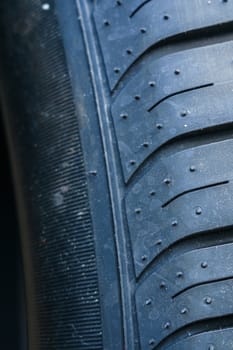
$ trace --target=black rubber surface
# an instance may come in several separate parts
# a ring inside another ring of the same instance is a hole
[[[141,348],[176,349],[223,349],[232,347],[232,295],[233,267],[232,232],[233,216],[232,155],[233,67],[232,63],[233,45],[233,1],[154,1],[125,1],[97,2],[94,12],[95,22],[111,93],[110,107],[125,185],[125,208],[136,277],[135,296],[140,343]]]
[[[11,78],[10,89],[3,86],[3,100],[7,106],[6,120],[11,144],[13,164],[17,163],[15,177],[20,189],[19,201],[25,209],[22,220],[28,222],[23,237],[30,308],[32,349],[71,349],[144,350],[148,349],[171,350],[227,350],[233,348],[233,100],[233,2],[229,0],[147,0],[47,1],[19,2],[14,0],[15,8],[4,6],[5,31],[9,22],[14,24],[6,38],[6,61],[13,57],[6,65]],[[12,113],[12,101],[9,96],[17,101]]]
[[[27,289],[29,344],[30,349],[102,349],[102,326],[100,309],[98,279],[91,213],[88,196],[87,173],[85,168],[76,109],[74,104],[65,56],[54,2],[47,3],[47,7],[39,0],[30,1],[24,0],[1,3],[1,11],[2,29],[5,33],[4,49],[1,74],[5,78],[1,93],[5,111],[5,120],[11,147],[19,215],[21,223],[22,241]]]

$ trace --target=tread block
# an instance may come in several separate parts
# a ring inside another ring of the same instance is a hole
[[[233,66],[232,62],[233,52],[233,41],[227,43],[212,45],[165,56],[153,62],[138,73],[119,94],[112,105],[112,113],[123,170],[126,182],[148,156],[162,145],[179,136],[214,126],[232,122],[232,94]],[[149,82],[156,82],[156,86],[151,87]],[[216,86],[206,87],[214,83]],[[149,147],[143,147],[146,142]],[[180,74],[176,74],[178,67]],[[157,104],[156,108],[149,109]]]
[[[207,350],[229,350],[233,349],[233,328],[228,328],[230,329],[225,329],[217,330],[206,332],[192,336],[188,336],[181,341],[168,347],[167,350],[202,350],[200,349]]]
[[[97,32],[97,41],[91,39],[91,43],[102,50],[103,62],[110,89],[107,99],[115,131],[110,128],[109,139],[115,134],[125,185],[120,188],[124,204],[129,232],[126,243],[133,256],[136,278],[134,299],[136,306],[141,349],[167,349],[176,350],[199,349],[214,350],[215,346],[227,349],[232,347],[232,330],[233,314],[232,292],[233,288],[233,239],[232,235],[233,221],[233,97],[233,42],[230,30],[233,26],[233,1],[167,0],[97,0],[94,4],[93,18]],[[130,265],[126,253],[121,260]],[[120,173],[119,163],[114,170]],[[125,213],[121,212],[122,226]],[[105,114],[106,105],[102,108]]]
[[[233,225],[232,207],[233,189],[233,180],[228,183],[214,187],[210,187],[185,194],[175,200],[164,208],[157,202],[156,198],[150,198],[150,203],[146,195],[142,197],[145,201],[143,206],[136,207],[131,195],[126,201],[126,206],[128,222],[132,246],[136,275],[139,276],[151,262],[172,245],[180,240],[199,234],[203,234],[208,231],[226,228]],[[147,191],[143,188],[135,186],[132,191],[143,191],[148,195],[150,189]]]
[[[178,296],[199,285],[203,285],[220,280],[233,278],[233,243],[232,243],[192,250],[187,252],[170,257],[164,264],[157,264],[153,271],[139,286],[136,293],[137,298],[141,301],[144,297],[144,305],[150,305],[171,304]]]
[[[233,139],[223,141],[210,143],[199,146],[186,149],[170,155],[166,157],[157,157],[147,171],[140,178],[135,181],[135,184],[128,195],[128,202],[131,207],[134,203],[134,208],[140,208],[149,206],[152,200],[159,207],[166,207],[171,202],[183,194],[203,188],[229,181],[233,178],[233,148]]]
[[[156,346],[167,337],[178,330],[188,325],[201,321],[227,316],[233,314],[233,301],[232,297],[233,283],[233,279],[229,280],[221,281],[195,287],[178,296],[174,302],[169,304],[165,303],[160,304],[160,308],[152,305],[146,305],[144,304],[140,294],[137,295],[136,300],[138,315],[140,318],[140,332],[141,344],[143,349],[148,349],[152,338],[154,342],[153,345]]]
[[[227,23],[232,23],[233,2],[214,1],[210,2],[206,1],[193,0],[190,2],[183,0],[169,1],[171,0],[133,1],[111,1],[99,0],[96,5],[94,16],[109,81],[112,90],[119,80],[134,62],[146,51],[151,47],[169,38],[195,31]]]

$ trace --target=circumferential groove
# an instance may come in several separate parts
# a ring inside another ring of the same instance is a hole
[[[233,315],[225,315],[220,317],[210,318],[200,321],[192,323],[177,330],[168,336],[159,343],[159,344],[152,348],[154,350],[165,350],[168,346],[190,337],[207,332],[222,330],[232,328],[233,331]]]
[[[175,196],[168,201],[162,205],[162,208],[164,208],[166,207],[174,201],[179,198],[187,194],[201,190],[207,189],[213,187],[215,187],[227,184],[229,183],[228,179],[227,181],[224,181],[207,185],[200,187],[185,191]]]
[[[137,8],[135,8],[129,16],[131,18],[143,7],[148,3],[152,1],[153,0],[147,0],[143,1]]]
[[[214,83],[210,83],[202,85],[187,89],[176,92],[172,94],[168,95],[162,99],[157,102],[149,108],[148,107],[147,111],[150,112],[163,102],[168,99],[174,96],[180,95],[180,94],[193,91],[196,90],[208,87],[214,86]]]

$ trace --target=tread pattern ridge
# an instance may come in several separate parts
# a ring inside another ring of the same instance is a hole
[[[228,349],[232,348],[233,328],[233,306],[232,299],[233,277],[233,248],[230,233],[233,226],[233,155],[233,98],[233,42],[221,32],[222,42],[209,42],[207,37],[202,45],[193,47],[191,41],[188,47],[185,36],[211,31],[226,25],[229,33],[233,24],[233,2],[229,1],[141,0],[129,1],[97,0],[93,10],[93,23],[97,33],[96,42],[101,48],[103,60],[101,67],[106,75],[105,83],[109,82],[108,96],[109,110],[111,114],[110,125],[114,127],[114,138],[108,140],[108,148],[111,143],[116,146],[110,155],[115,163],[115,177],[121,179],[121,198],[112,196],[113,206],[123,198],[124,204],[117,207],[127,219],[127,228],[122,224],[117,236],[129,237],[131,246],[126,259],[119,252],[119,260],[128,261],[131,252],[135,276],[128,269],[128,277],[134,284],[131,302],[136,304],[140,349]],[[161,42],[168,43],[181,34],[186,42],[185,51],[181,40],[174,41],[175,51],[156,56],[157,45]],[[140,63],[131,69],[139,59]]]

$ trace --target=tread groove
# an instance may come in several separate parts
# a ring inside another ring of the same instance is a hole
[[[176,136],[167,141],[162,144],[156,149],[146,158],[143,161],[140,165],[130,177],[126,183],[128,187],[128,193],[134,184],[142,175],[140,174],[144,172],[144,168],[150,165],[158,154],[160,153],[160,158],[162,153],[167,154],[178,152],[179,150],[190,149],[204,144],[218,142],[224,140],[233,138],[233,121],[219,126],[212,126],[205,129],[192,131],[186,133],[181,135]],[[173,148],[177,145],[176,149]]]
[[[170,255],[175,257],[182,253],[184,253],[188,251],[192,251],[196,249],[224,245],[233,242],[233,231],[232,233],[233,226],[225,228],[220,232],[217,228],[217,230],[211,230],[207,232],[197,232],[188,237],[183,238],[178,240],[168,247],[163,250],[157,255],[154,258],[146,267],[137,277],[138,286],[143,283],[147,277],[148,277],[155,266],[168,260]],[[199,235],[202,235],[202,239],[201,243],[197,239]]]
[[[189,337],[207,332],[218,330],[222,330],[232,328],[233,331],[233,316],[231,315],[227,315],[222,317],[209,318],[202,321],[195,322],[189,325],[185,326],[171,334],[166,338],[160,342],[157,346],[153,347],[153,350],[165,350],[167,347],[167,345],[171,345],[174,339],[175,341],[183,339],[181,340],[183,340]]]
[[[164,97],[164,98],[160,100],[146,110],[149,112],[150,112],[156,108],[159,105],[163,102],[174,96],[176,96],[184,93],[193,91],[209,87],[214,86],[214,83],[208,83],[210,84],[206,84],[202,85],[187,89],[178,91],[179,92],[174,93]]]
[[[166,48],[172,47],[168,50],[169,54],[176,53],[182,51],[186,51],[203,46],[205,46],[204,41],[211,39],[211,45],[222,42],[222,35],[226,36],[227,33],[232,34],[233,26],[233,20],[220,26],[216,25],[202,29],[195,30],[185,33],[178,34],[171,36],[156,43],[147,48],[144,52],[137,57],[124,72],[111,90],[111,95],[116,97],[122,89],[121,85],[123,85],[125,80],[128,80],[127,77],[131,78],[131,72],[136,72],[140,68],[140,64],[145,58],[150,59],[150,56]],[[225,42],[233,40],[231,36],[229,38],[225,38]],[[202,42],[196,42],[200,35],[202,38]]]
[[[133,10],[129,16],[130,18],[134,17],[135,14],[143,7],[147,4],[153,0],[144,0],[138,7]]]
[[[233,280],[233,276],[229,277],[215,279],[208,281],[198,283],[191,285],[186,288],[182,290],[181,290],[172,296],[172,299],[176,299],[177,297],[190,290],[196,287],[202,286],[217,282],[221,282],[231,280]]]
[[[228,181],[221,181],[223,182],[219,182],[207,185],[193,189],[185,191],[177,195],[166,202],[160,207],[164,208],[166,207],[170,204],[177,199],[181,197],[186,194],[194,192],[201,190],[203,190],[211,187],[215,187],[227,184],[230,182]]]

